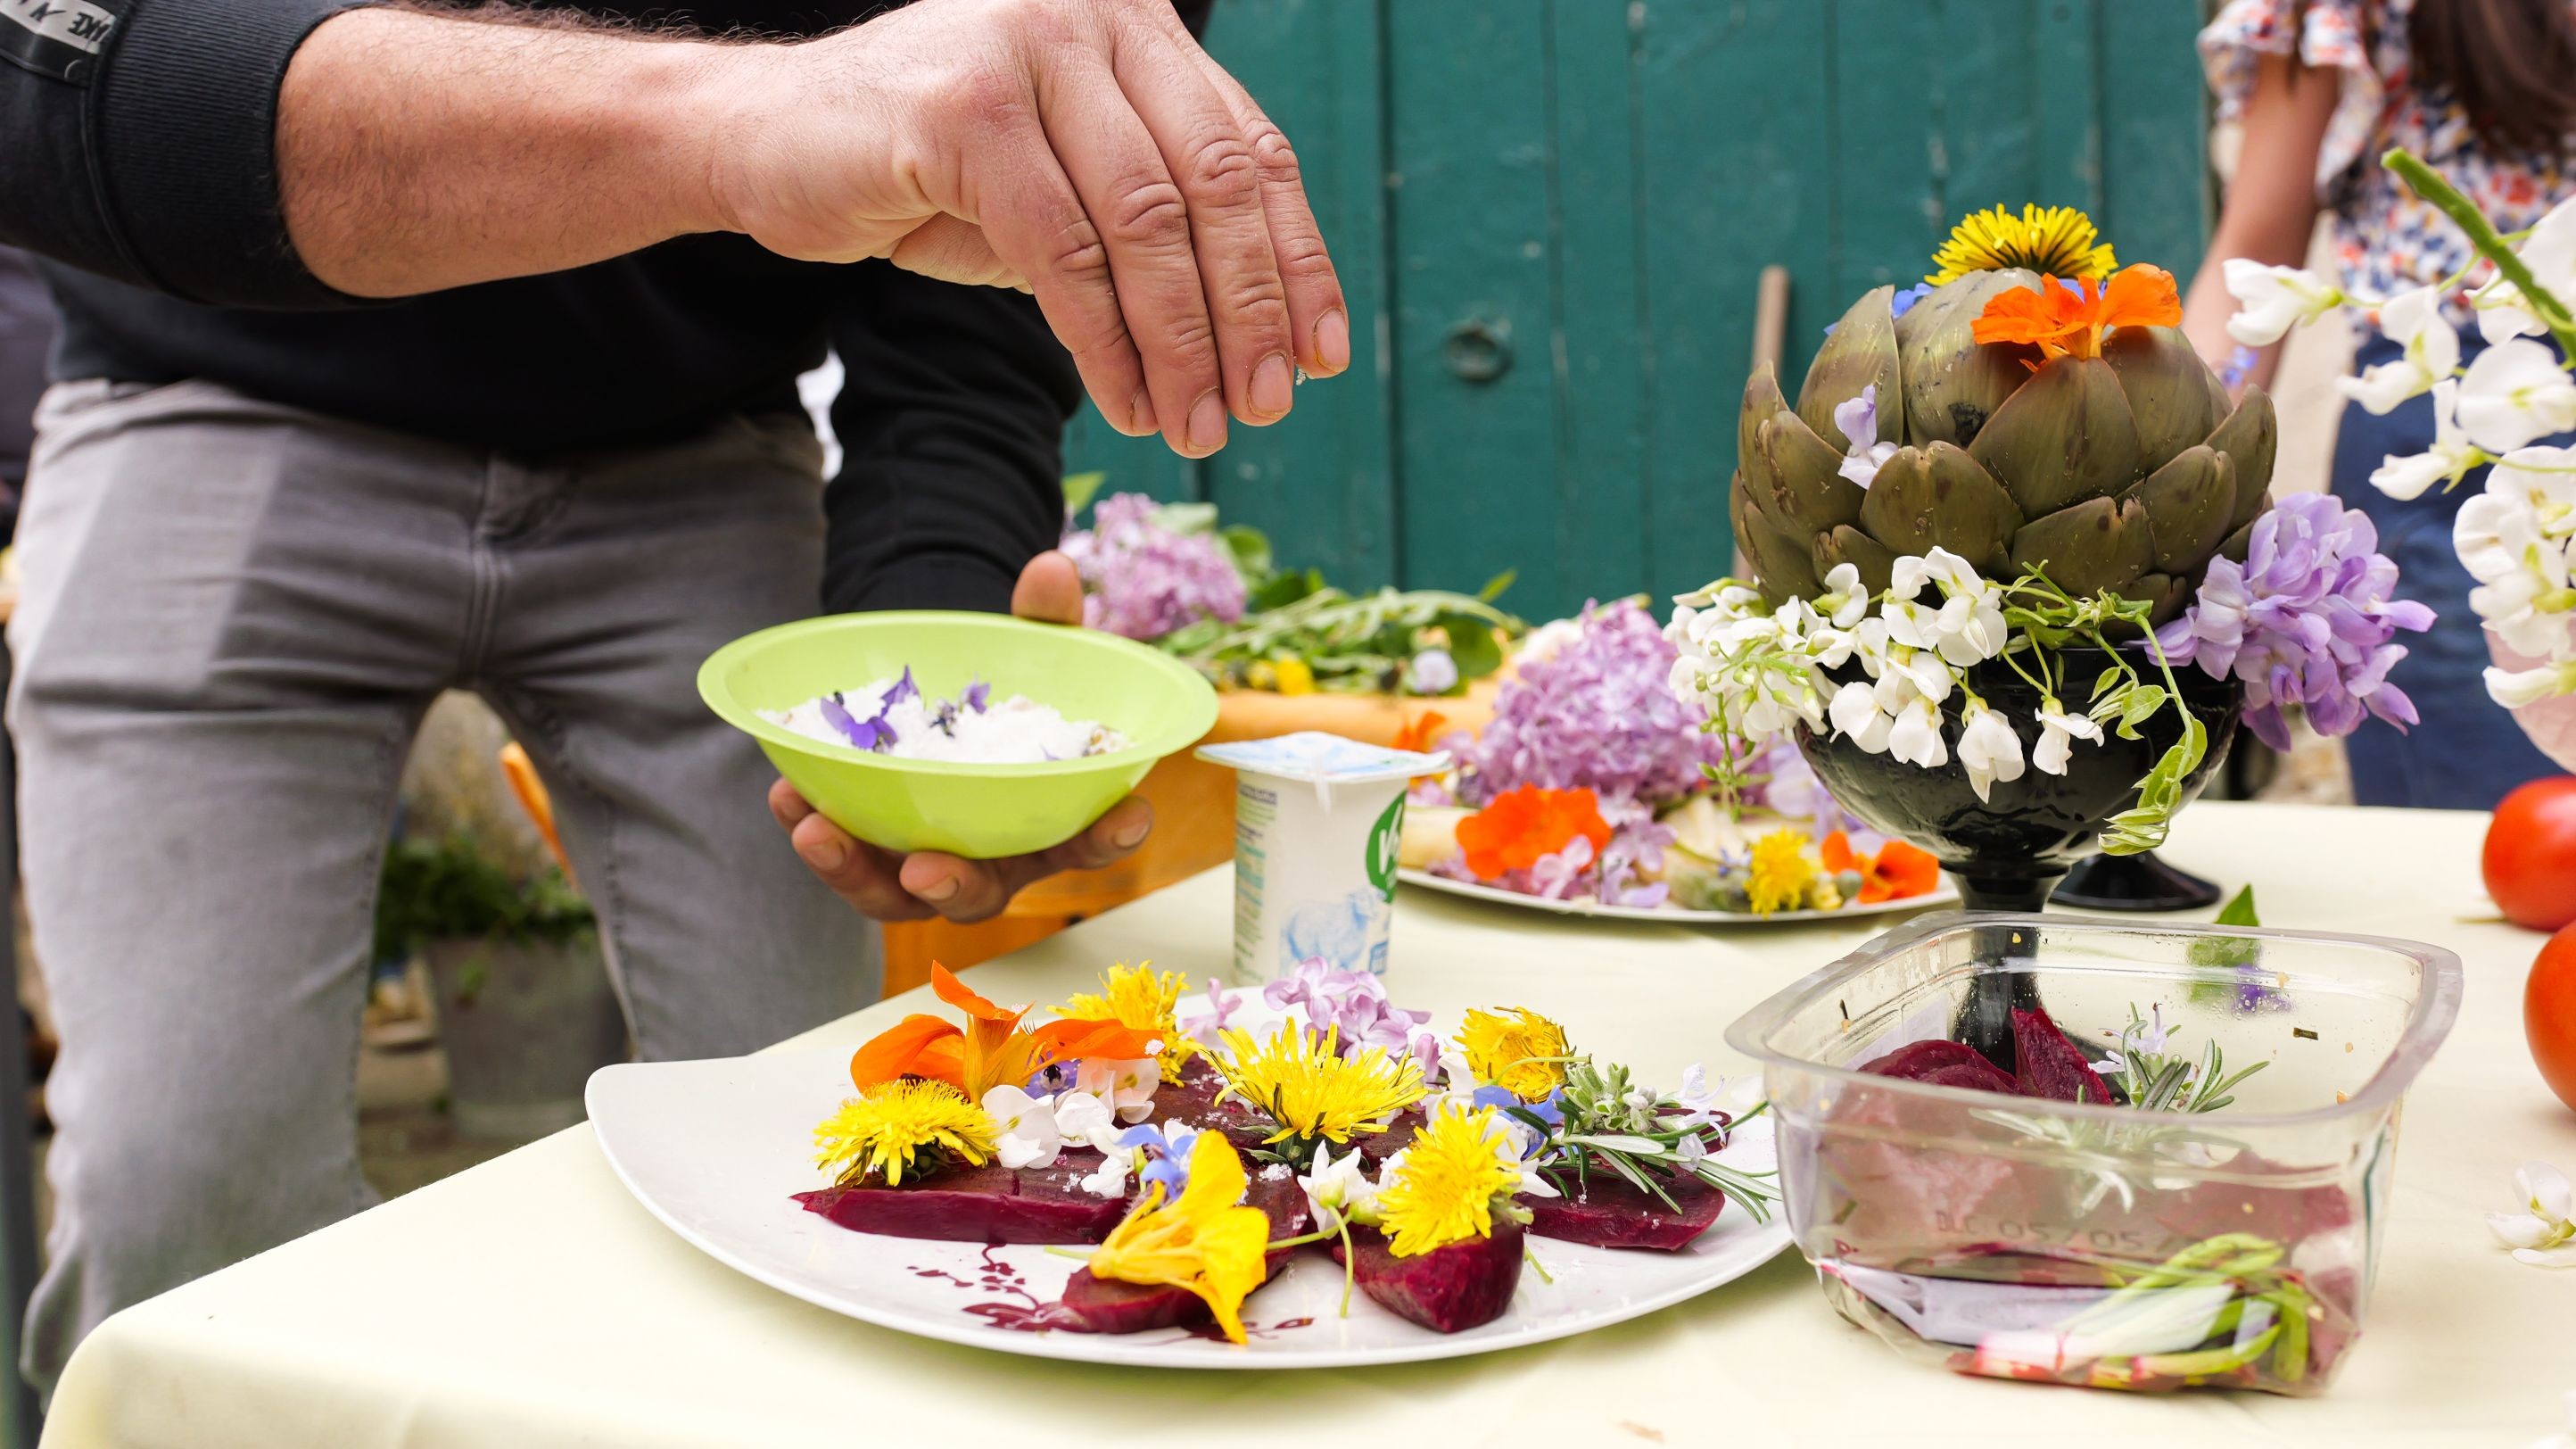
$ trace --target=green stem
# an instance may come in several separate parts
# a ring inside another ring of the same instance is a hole
[[[2383,165],[2459,226],[2477,252],[2495,265],[2500,275],[2514,284],[2557,342],[2563,356],[2576,361],[2576,323],[2563,302],[2545,288],[2476,206],[2428,165],[2403,148],[2393,148],[2383,156]]]

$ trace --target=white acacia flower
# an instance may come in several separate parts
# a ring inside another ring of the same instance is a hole
[[[1918,695],[1897,714],[1889,733],[1889,750],[1895,759],[1924,768],[1937,768],[1946,763],[1949,751],[1943,738],[1938,703],[1929,697]]]
[[[2071,756],[2071,741],[2078,738],[2097,744],[2104,738],[2101,726],[2086,715],[2067,715],[2059,701],[2052,697],[2045,700],[2038,718],[2042,729],[2042,738],[2032,751],[2031,764],[2043,773],[2063,776],[2067,771]]]
[[[1378,1186],[1364,1174],[1365,1158],[1356,1146],[1337,1162],[1332,1156],[1328,1145],[1319,1144],[1311,1170],[1297,1180],[1312,1208],[1318,1231],[1335,1232],[1344,1220],[1360,1226],[1376,1226],[1380,1220],[1377,1209]]]
[[[2464,567],[2481,582],[2470,594],[2471,608],[2518,653],[2545,659],[2556,657],[2566,642],[2571,610],[2576,610],[2576,591],[2570,591],[2569,562],[2564,544],[2541,537],[2536,516],[2523,498],[2491,486],[2463,503],[2454,521],[2454,546]]]
[[[2373,414],[2386,414],[2411,397],[2427,392],[2437,382],[2458,370],[2460,347],[2458,335],[2440,315],[2439,302],[2431,287],[2412,289],[2392,297],[2380,307],[2380,328],[2389,339],[2400,343],[2405,352],[2399,360],[2369,368],[2360,377],[2337,379],[2337,391],[2356,400]]]
[[[2503,453],[2522,448],[2545,436],[2576,429],[2576,385],[2547,345],[2519,338],[2491,346],[2470,364],[2462,379],[2457,414],[2460,427],[2470,441],[2492,452]]]
[[[1868,613],[1871,598],[1862,585],[1857,567],[1845,562],[1829,570],[1823,580],[1825,592],[1813,601],[1813,610],[1835,629],[1848,631],[1859,625]]]
[[[1962,715],[1962,735],[1958,749],[1959,758],[1981,803],[1989,800],[1992,784],[2017,780],[2026,772],[2022,743],[2009,721],[1975,697],[1967,699]]]
[[[1108,1105],[1120,1120],[1131,1124],[1143,1122],[1152,1115],[1154,1091],[1160,1084],[1160,1067],[1151,1057],[1122,1061],[1087,1059],[1080,1063],[1075,1088],[1095,1096]]]
[[[2232,258],[2223,263],[2224,284],[2239,303],[2239,310],[2226,322],[2228,334],[2237,342],[2248,347],[2264,347],[2279,341],[2295,326],[2306,325],[2347,302],[2346,293],[2303,268],[2267,265],[2247,258]]]
[[[2516,1189],[2522,1200],[2520,1212],[2487,1214],[2487,1222],[2494,1234],[2511,1249],[2515,1260],[2535,1267],[2576,1267],[2576,1190],[2562,1171],[2547,1163],[2531,1162],[2516,1170]]]
[[[1051,1167],[1060,1155],[1064,1140],[1055,1117],[1053,1100],[1048,1097],[1033,1097],[1017,1086],[998,1085],[987,1091],[980,1104],[1000,1129],[996,1139],[996,1157],[1002,1166],[1013,1169]]]
[[[1122,1129],[1110,1105],[1092,1093],[1076,1089],[1059,1094],[1054,1102],[1054,1121],[1066,1144],[1088,1146],[1105,1154],[1115,1150],[1115,1138]]]
[[[2576,198],[2556,206],[2536,224],[2516,254],[2536,280],[2564,301],[2576,290]],[[2493,345],[2516,337],[2546,335],[2547,327],[2529,307],[2518,286],[2500,276],[2481,288],[2472,298],[2482,336]]]
[[[2429,451],[2413,455],[2385,455],[2382,466],[2370,474],[2369,482],[2385,495],[2402,500],[2414,500],[2438,482],[2447,492],[2488,456],[2469,442],[2455,417],[2460,385],[2457,379],[2445,378],[2435,384],[2432,393],[2437,435]]]
[[[2517,497],[2529,510],[2535,530],[2544,538],[2561,539],[2576,536],[2576,447],[2534,447],[2513,450],[2498,460],[2485,485],[2488,491]]]
[[[1875,692],[1870,685],[1854,680],[1837,689],[1829,708],[1829,719],[1836,734],[1851,740],[1867,753],[1876,754],[1887,751],[1893,719],[1879,708]]]
[[[1134,1150],[1114,1146],[1104,1151],[1101,1166],[1080,1179],[1079,1185],[1085,1192],[1104,1198],[1122,1197],[1126,1193],[1128,1177],[1133,1165]]]
[[[2576,694],[2576,657],[2524,671],[2510,671],[2492,664],[2483,670],[2484,681],[2491,699],[2507,709],[2522,709],[2549,699]]]

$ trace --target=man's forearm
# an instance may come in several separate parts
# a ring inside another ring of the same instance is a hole
[[[583,265],[722,224],[707,190],[709,117],[722,94],[723,46],[391,9],[364,9],[329,19],[298,49],[280,90],[277,143],[280,198],[295,250],[319,280],[354,296],[389,297]]]

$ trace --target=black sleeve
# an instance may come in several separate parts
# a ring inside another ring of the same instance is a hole
[[[832,611],[918,607],[1006,611],[1017,576],[1030,558],[1059,541],[1062,529],[1061,435],[1081,395],[1077,374],[1030,297],[1015,291],[935,282],[879,261],[850,266],[833,337],[846,374],[831,416],[845,459],[824,497],[829,520],[823,602]]]
[[[0,0],[0,217],[0,238],[63,263],[200,302],[252,306],[316,305],[342,300],[305,270],[287,239],[275,178],[274,136],[277,95],[289,59],[309,32],[351,0]]]

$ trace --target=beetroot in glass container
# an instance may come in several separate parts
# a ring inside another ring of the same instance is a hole
[[[1786,1217],[1836,1310],[1908,1354],[1967,1373],[2128,1390],[2235,1388],[2304,1395],[2323,1391],[2361,1330],[2386,1210],[2401,1095],[2453,1024],[2461,987],[2457,956],[2431,945],[2364,936],[1954,912],[1905,926],[1777,994],[1730,1027],[1729,1044],[1763,1063],[1777,1128]],[[1946,1041],[1973,983],[2002,974],[2035,1011],[2015,1013],[2016,1060],[1996,1063]]]

